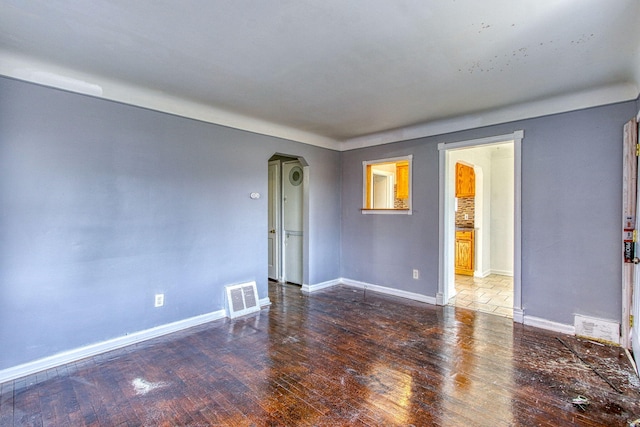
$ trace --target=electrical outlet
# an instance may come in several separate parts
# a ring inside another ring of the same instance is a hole
[[[467,220],[469,219],[469,216],[466,212],[464,215],[464,219]]]
[[[413,269],[413,279],[419,279],[419,270],[417,269]]]
[[[155,297],[154,303],[154,307],[160,307],[164,305],[164,294],[156,294]]]

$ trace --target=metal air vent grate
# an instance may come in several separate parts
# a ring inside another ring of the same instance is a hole
[[[255,281],[232,285],[226,287],[227,299],[227,309],[229,318],[233,318],[259,311],[260,309],[256,285]]]

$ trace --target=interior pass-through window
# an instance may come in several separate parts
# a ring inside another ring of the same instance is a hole
[[[394,214],[411,214],[412,172],[412,155],[400,157],[368,161],[363,161],[363,206],[362,213],[367,214],[373,213]]]

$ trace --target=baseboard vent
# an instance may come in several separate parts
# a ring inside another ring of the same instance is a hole
[[[616,322],[579,315],[575,315],[574,322],[576,335],[585,337],[618,345],[620,344],[620,324]]]
[[[227,312],[229,318],[234,318],[259,311],[260,307],[257,293],[256,282],[254,281],[239,284],[226,286],[227,304]]]

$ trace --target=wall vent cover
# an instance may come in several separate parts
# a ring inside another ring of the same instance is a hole
[[[254,281],[239,284],[226,286],[227,306],[228,318],[234,318],[259,311],[260,307],[257,293],[256,282]]]

